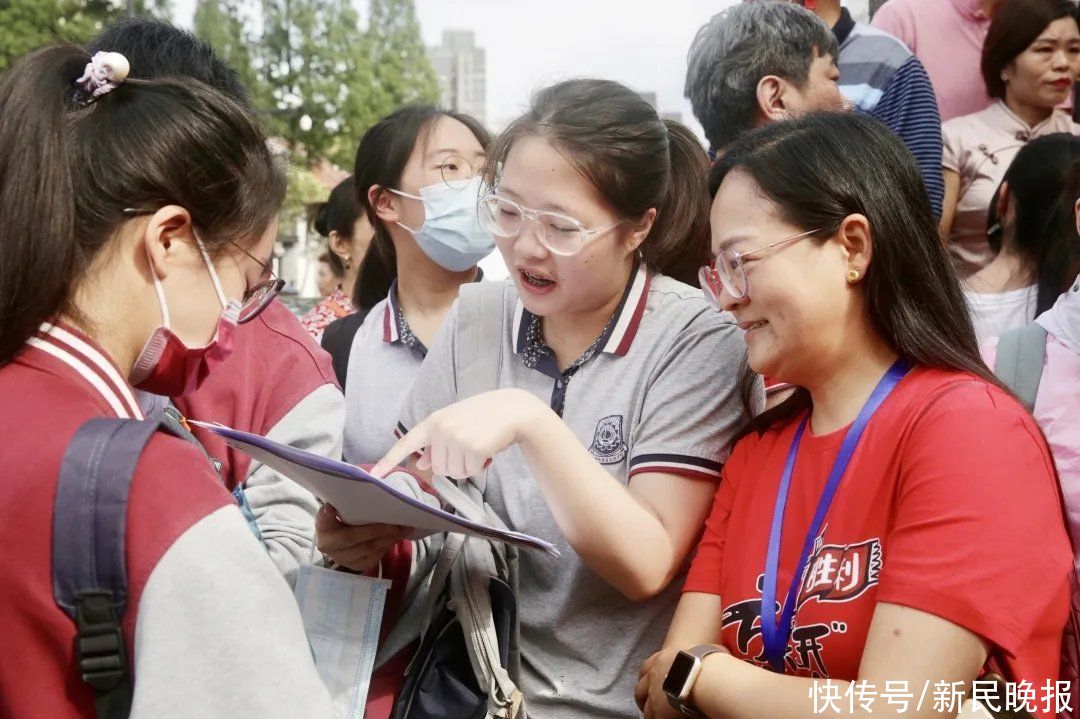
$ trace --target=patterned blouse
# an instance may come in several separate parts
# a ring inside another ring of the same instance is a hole
[[[355,309],[348,294],[342,291],[339,287],[300,318],[301,323],[305,329],[314,337],[316,341],[320,341],[326,326],[335,320],[355,312]]]

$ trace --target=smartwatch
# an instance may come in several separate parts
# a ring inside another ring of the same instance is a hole
[[[710,644],[702,644],[694,647],[687,651],[680,651],[676,656],[669,669],[662,686],[670,704],[685,715],[692,717],[703,717],[705,716],[689,703],[689,698],[696,680],[701,670],[702,661],[706,656],[718,652],[727,651],[721,646]]]

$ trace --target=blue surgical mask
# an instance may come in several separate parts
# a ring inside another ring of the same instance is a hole
[[[396,223],[411,233],[422,251],[433,261],[446,270],[460,272],[476,266],[479,261],[491,253],[495,246],[493,236],[480,226],[477,209],[478,199],[484,186],[481,177],[474,177],[463,187],[453,188],[441,183],[421,188],[418,196],[391,189],[396,194],[421,201],[425,211],[425,220],[420,229],[414,230],[401,223]]]

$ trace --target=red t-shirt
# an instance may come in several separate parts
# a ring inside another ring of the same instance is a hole
[[[932,613],[980,635],[1003,652],[1010,681],[1029,680],[1037,691],[1058,676],[1061,634],[1067,617],[1072,553],[1064,525],[1052,461],[1037,425],[1015,400],[984,381],[965,374],[918,368],[901,381],[870,421],[836,493],[808,563],[786,657],[788,674],[855,680],[876,602],[894,603]],[[754,433],[738,442],[727,464],[683,591],[717,594],[723,598],[723,644],[737,657],[766,667],[760,628],[761,585],[773,513],[783,468],[800,417],[760,435]],[[810,522],[847,429],[817,437],[807,427],[796,461],[783,525],[777,592],[779,605],[786,597]]]

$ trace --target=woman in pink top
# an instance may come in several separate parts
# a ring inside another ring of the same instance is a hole
[[[989,204],[1006,171],[1019,149],[1034,137],[1061,132],[1080,134],[1080,127],[1058,106],[1067,99],[1080,70],[1080,34],[1076,6],[1068,0],[1004,0],[994,15],[983,51],[982,72],[989,94],[998,100],[983,111],[950,120],[943,125],[943,166],[946,190],[941,223],[942,236],[947,239],[961,278],[966,278],[990,262],[994,255],[985,236]]]

